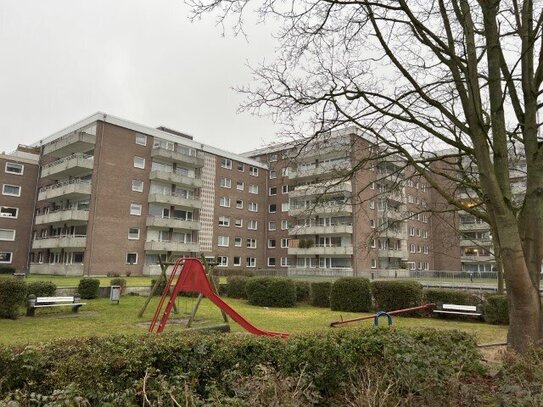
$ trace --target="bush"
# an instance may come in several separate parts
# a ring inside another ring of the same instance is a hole
[[[41,400],[37,395],[79,398],[89,399],[87,405],[143,405],[142,384],[147,379],[147,397],[169,396],[156,405],[170,405],[170,396],[175,396],[181,405],[287,405],[291,406],[320,405],[350,405],[337,400],[352,377],[370,365],[383,380],[383,391],[392,382],[399,398],[404,395],[410,403],[394,403],[394,405],[456,405],[446,398],[461,390],[455,381],[482,372],[481,358],[474,338],[466,333],[451,330],[354,329],[294,335],[287,341],[254,336],[180,334],[173,332],[160,335],[116,335],[62,340],[25,347],[0,347],[0,400],[30,397]],[[294,378],[292,387],[301,393],[309,387],[315,401],[295,403],[284,399],[282,403],[273,403],[254,390],[266,385],[270,397],[278,388],[282,392],[290,391],[289,381],[281,378]],[[194,398],[191,403],[181,402],[188,391]],[[231,397],[244,397],[244,402],[230,403]],[[270,370],[269,381],[261,373],[262,367]],[[194,403],[195,398],[202,399],[207,403]],[[431,401],[423,404],[413,397]],[[163,386],[159,386],[158,377],[164,378]],[[38,405],[32,402],[12,405]],[[61,405],[79,405],[66,402]]]
[[[255,277],[250,279],[246,283],[246,287],[247,297],[250,304],[255,305],[273,307],[294,307],[296,303],[296,288],[293,281],[287,278],[267,277]]]
[[[249,277],[236,275],[231,275],[227,277],[227,296],[231,298],[238,298],[247,299],[246,286]]]
[[[326,307],[326,308],[330,307],[330,296],[332,284],[331,282],[312,282],[310,288],[310,305],[317,307]]]
[[[113,285],[120,286],[121,286],[121,292],[124,292],[126,289],[127,283],[126,279],[122,278],[114,278],[110,280],[110,286],[115,286]]]
[[[310,297],[310,289],[311,283],[306,281],[295,281],[296,293],[296,298],[297,302],[308,302]]]
[[[19,307],[24,304],[27,294],[27,288],[25,283],[20,280],[12,278],[6,278],[4,279],[0,279],[0,318],[13,319],[17,319],[19,315]]]
[[[484,313],[485,321],[491,324],[499,324],[508,325],[509,323],[508,304],[506,295],[499,295],[496,294],[492,295],[488,295],[486,298],[486,302],[484,308]]]
[[[78,292],[82,299],[93,299],[98,297],[100,283],[100,279],[90,278],[85,278],[80,280],[78,287]]]
[[[158,285],[157,289],[154,294],[156,296],[160,296],[162,295],[167,282],[165,279],[161,279],[159,286]],[[153,288],[158,279],[152,279],[151,282],[151,289]]]
[[[250,270],[232,269],[217,268],[213,271],[219,275],[217,276],[222,276],[226,277],[233,276],[254,277],[256,274],[255,272]]]
[[[424,299],[426,303],[432,303],[437,304],[442,303],[448,304],[471,305],[477,305],[482,302],[480,298],[475,294],[471,292],[463,290],[434,289],[433,289],[424,289]]]
[[[391,311],[413,307],[421,305],[423,298],[423,291],[422,286],[419,282],[412,280],[379,280],[371,282],[371,289],[375,303],[375,308],[378,310]],[[418,314],[416,311],[414,314]]]
[[[16,269],[14,267],[10,266],[0,266],[0,274],[9,274],[11,275],[15,273],[16,271]]]
[[[57,287],[53,282],[47,281],[37,281],[28,283],[27,288],[27,295],[33,294],[37,297],[50,297],[55,296],[56,291]]]
[[[369,280],[365,278],[348,277],[344,278],[340,278],[333,283],[330,296],[330,303],[331,309],[335,311],[358,312],[366,312],[370,311],[372,304],[370,285]]]

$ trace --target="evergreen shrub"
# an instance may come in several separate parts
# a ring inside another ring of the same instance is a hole
[[[256,277],[249,279],[246,283],[246,290],[249,303],[253,305],[273,307],[294,307],[296,303],[296,288],[294,283],[291,279],[276,277]]]
[[[19,315],[19,307],[23,305],[27,295],[27,286],[23,281],[13,278],[4,278],[0,280],[0,318],[9,319],[17,319]]]
[[[98,297],[99,292],[100,280],[93,278],[85,278],[80,280],[78,287],[78,292],[82,299],[93,299]]]
[[[238,275],[231,275],[227,277],[227,296],[231,298],[236,298],[247,299],[246,285],[249,277]]]
[[[37,297],[50,297],[55,296],[56,291],[57,287],[53,282],[47,281],[35,281],[27,284],[27,295],[34,295]]]
[[[499,324],[508,325],[509,323],[508,303],[506,295],[493,294],[487,296],[484,308],[484,313],[485,321],[491,324]]]
[[[364,278],[348,277],[338,279],[334,282],[331,288],[330,301],[330,306],[333,311],[358,312],[369,312],[372,306],[372,299],[369,279]]]
[[[317,307],[323,307],[327,308],[330,307],[330,296],[332,283],[327,281],[325,282],[312,282],[310,288],[310,305]]]
[[[378,280],[371,282],[371,289],[375,304],[375,308],[378,310],[391,311],[413,307],[420,306],[423,300],[423,290],[422,286],[419,282],[412,280]],[[408,313],[414,315],[420,314],[420,312]]]

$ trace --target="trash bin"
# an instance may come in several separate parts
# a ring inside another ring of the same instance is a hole
[[[110,299],[111,303],[114,303],[119,304],[121,293],[122,287],[118,285],[112,285],[110,288]]]

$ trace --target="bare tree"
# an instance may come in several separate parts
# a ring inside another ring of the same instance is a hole
[[[240,33],[243,16],[252,6],[262,19],[280,24],[276,33],[279,49],[276,61],[253,68],[256,86],[239,89],[248,96],[243,108],[260,113],[272,113],[286,124],[311,123],[312,127],[302,130],[322,138],[332,129],[351,124],[357,125],[411,165],[450,204],[491,224],[495,246],[499,247],[510,304],[509,344],[520,353],[543,338],[540,287],[540,275],[543,256],[543,139],[539,134],[538,114],[543,76],[542,5],[529,0],[412,0],[190,0],[194,17],[213,11],[223,26],[230,24]],[[515,201],[512,186],[511,160],[520,151],[526,162],[526,193],[521,201]],[[432,165],[443,158],[434,151],[445,148],[452,151],[447,158],[456,171],[441,171],[437,177]],[[471,200],[442,186],[443,177],[462,185],[466,193],[475,193]]]

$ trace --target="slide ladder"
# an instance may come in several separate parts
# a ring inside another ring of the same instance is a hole
[[[276,337],[286,338],[290,335],[287,333],[277,332],[260,329],[256,327],[239,314],[219,297],[213,290],[200,260],[195,258],[179,258],[175,263],[171,274],[168,280],[156,310],[149,328],[149,332],[153,332],[158,321],[158,319],[170,290],[170,286],[177,275],[177,280],[169,299],[156,331],[158,333],[162,332],[167,322],[177,296],[180,292],[197,292],[205,296],[228,315],[233,320],[249,332],[255,335],[262,335]]]

